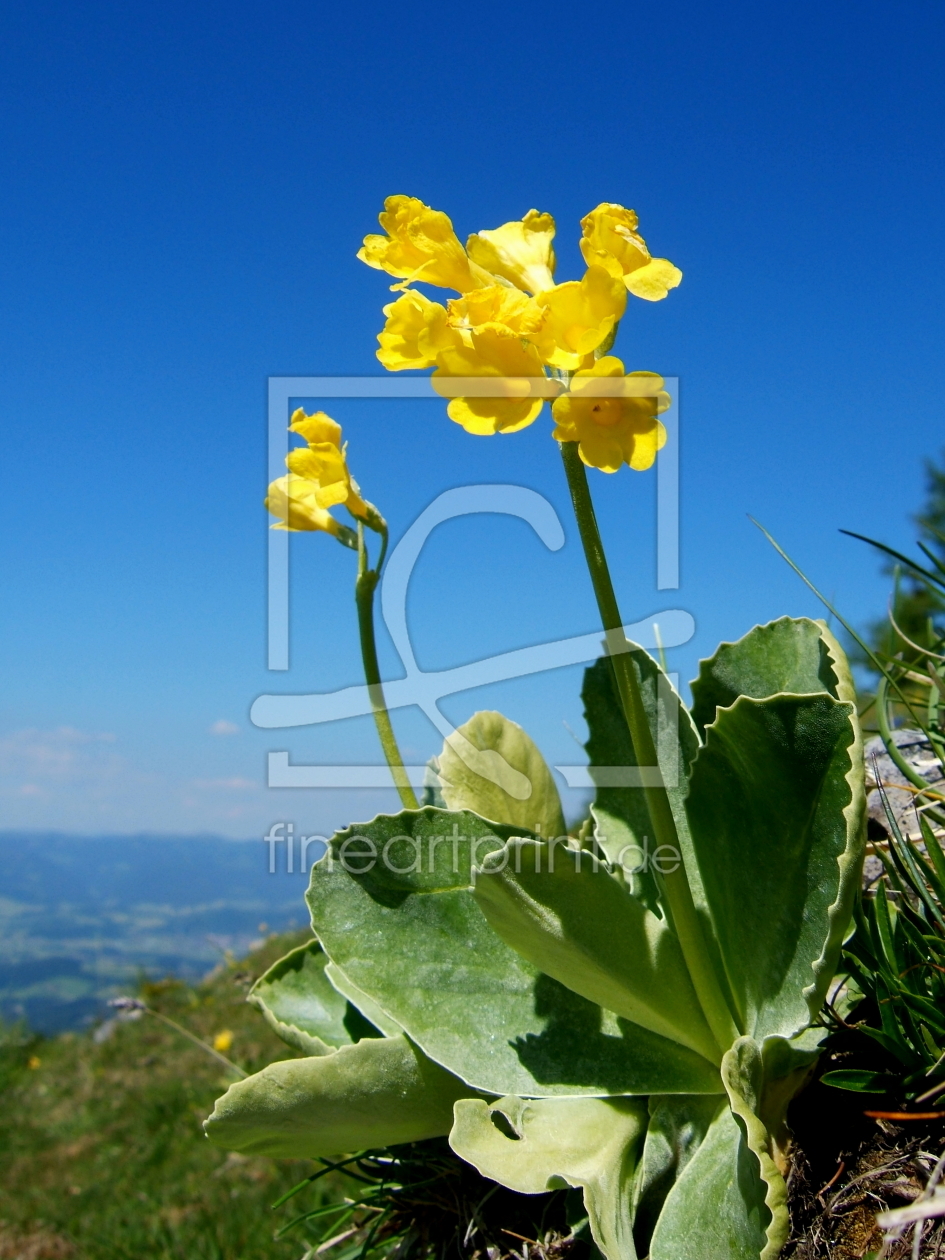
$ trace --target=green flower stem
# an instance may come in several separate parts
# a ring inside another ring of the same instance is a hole
[[[383,529],[381,555],[375,570],[368,566],[363,523],[358,521],[358,571],[355,594],[363,665],[374,717],[383,752],[404,808],[415,810],[419,808],[419,803],[408,779],[386,705],[378,662],[374,624],[374,595],[379,580],[381,567],[387,547],[387,530]]]
[[[572,502],[605,633],[619,696],[638,766],[658,766],[657,754],[634,669],[595,514],[586,473],[576,441],[560,443]],[[674,873],[660,876],[670,913],[691,976],[708,1022],[721,1050],[727,1050],[739,1034],[710,959],[686,874],[682,849],[665,785],[642,787],[657,846],[667,845],[678,854],[681,862]]]
[[[248,1078],[248,1073],[213,1047],[204,1042],[180,1024],[169,1017],[143,1004],[137,1008],[162,1022],[203,1050],[239,1076],[244,1079]]]
[[[935,794],[929,793],[930,785],[908,762],[902,755],[894,741],[888,713],[888,702],[889,679],[883,674],[878,685],[875,702],[877,724],[888,754],[894,764],[911,784],[926,793],[926,802],[936,800]],[[945,824],[945,817],[940,808],[933,808],[927,804],[924,812],[940,826]],[[928,738],[928,731],[924,732]]]

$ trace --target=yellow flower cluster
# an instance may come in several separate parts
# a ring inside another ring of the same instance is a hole
[[[663,299],[683,274],[666,259],[652,258],[638,230],[637,214],[618,205],[604,202],[582,220],[581,250],[588,267],[582,279],[555,284],[554,219],[533,209],[521,219],[470,236],[464,249],[448,217],[415,198],[400,195],[388,198],[379,222],[386,233],[366,236],[358,258],[398,279],[399,298],[383,308],[387,320],[379,338],[378,358],[389,371],[434,368],[432,384],[449,401],[448,416],[473,434],[519,431],[536,420],[546,398],[553,398],[554,436],[562,441],[577,441],[584,463],[612,472],[625,463],[639,470],[650,466],[666,435],[657,417],[670,404],[660,377],[649,373],[625,374],[621,360],[607,354],[630,294],[652,301]],[[461,296],[440,304],[409,285],[419,282],[454,290]]]
[[[279,519],[273,528],[294,531],[325,531],[351,546],[351,532],[332,515],[329,508],[343,504],[353,516],[373,528],[383,527],[384,523],[374,506],[362,499],[358,486],[347,468],[346,449],[341,440],[341,426],[323,411],[308,415],[299,407],[292,415],[289,429],[304,439],[307,444],[290,451],[285,460],[289,473],[270,484],[265,502],[267,509]]]

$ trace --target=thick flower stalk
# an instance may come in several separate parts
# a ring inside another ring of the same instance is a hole
[[[554,399],[555,439],[579,442],[581,458],[589,465],[611,473],[625,464],[637,470],[649,467],[666,436],[657,418],[669,403],[659,376],[626,372],[620,360],[608,356],[600,372],[594,365],[612,346],[629,295],[657,301],[679,283],[682,273],[665,259],[653,258],[637,231],[636,213],[605,202],[583,219],[581,247],[588,267],[582,278],[555,283],[554,218],[532,209],[521,219],[470,235],[464,248],[447,216],[412,197],[389,197],[379,220],[386,233],[367,236],[358,256],[369,265],[397,277],[398,299],[383,308],[387,322],[379,336],[378,359],[390,371],[433,369],[433,388],[449,400],[448,417],[476,436],[516,432],[537,421],[546,400]],[[584,379],[588,374],[625,377],[601,402]],[[419,283],[456,291],[460,296],[439,303],[412,286]],[[640,384],[653,389],[644,396]]]

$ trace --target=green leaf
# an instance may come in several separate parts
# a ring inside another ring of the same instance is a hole
[[[647,1122],[647,1107],[643,1101],[626,1098],[608,1100],[571,1098],[528,1100],[508,1096],[491,1104],[473,1100],[458,1101],[449,1142],[455,1151],[487,1177],[521,1193],[534,1194],[566,1185],[582,1188],[593,1238],[608,1260],[636,1260],[629,1208],[633,1178]]]
[[[551,772],[538,748],[522,728],[499,713],[486,711],[477,713],[445,741],[438,766],[442,795],[448,809],[470,811],[485,819],[520,827],[548,838],[565,835],[566,829],[557,788]]]
[[[425,1057],[405,1036],[364,1040],[328,1055],[277,1062],[227,1089],[204,1126],[209,1139],[219,1147],[248,1154],[290,1158],[312,1158],[447,1135],[451,1127],[453,1102],[471,1093],[465,1084]]]
[[[764,1204],[764,1186],[758,1175],[758,1164],[745,1142],[742,1131],[730,1108],[722,1104],[703,1139],[667,1195],[652,1236],[648,1260],[758,1260],[767,1242],[766,1232],[770,1217]]]
[[[471,893],[472,865],[505,844],[515,830],[486,822],[467,812],[452,813],[429,807],[377,819],[336,835],[326,856],[313,867],[308,898],[314,928],[333,963],[435,1060],[477,1088],[498,1095],[586,1095],[720,1092],[718,1069],[685,1047],[625,1021],[574,993],[541,971],[495,935]]]
[[[782,693],[805,694],[826,693],[837,699],[852,700],[852,683],[847,686],[848,670],[841,650],[823,622],[785,617],[762,626],[757,626],[737,642],[721,644],[712,658],[701,662],[698,678],[692,683],[693,706],[692,718],[701,733],[715,720],[717,708],[729,707],[741,696],[763,699]]]
[[[653,1231],[667,1194],[703,1141],[710,1126],[722,1108],[728,1108],[727,1098],[708,1096],[671,1096],[652,1095],[648,1101],[650,1116],[643,1150],[635,1180],[631,1210],[634,1223],[634,1235],[638,1250],[643,1255],[648,1255]]]
[[[891,1073],[870,1071],[857,1069],[836,1069],[823,1074],[820,1079],[822,1083],[841,1089],[850,1091],[877,1094],[885,1094],[898,1085],[900,1078]]]
[[[358,1011],[329,981],[326,975],[327,957],[316,939],[295,948],[271,967],[255,983],[248,996],[248,1001],[260,1010],[269,1026],[288,1044],[308,1055],[327,1055],[344,1045],[350,1045],[365,1036],[378,1036],[378,1031],[363,1019]]]
[[[649,1260],[775,1260],[788,1235],[787,1189],[771,1155],[769,1135],[756,1114],[763,1076],[761,1048],[749,1038],[741,1038],[726,1055],[722,1067],[731,1107],[722,1106],[710,1124],[700,1145],[689,1157],[665,1199],[652,1236]]]
[[[370,998],[355,986],[335,964],[329,961],[325,967],[325,976],[336,990],[345,997],[352,1006],[371,1024],[385,1036],[396,1036],[404,1030],[394,1021]]]
[[[741,697],[731,708],[720,710],[693,768],[687,807],[692,841],[711,918],[742,1028],[760,1040],[769,1035],[790,1037],[803,1028],[819,1009],[834,969],[857,889],[864,842],[865,795],[858,726],[853,706],[823,694],[808,696],[778,696],[762,701]]]
[[[473,893],[490,924],[500,937],[536,966],[582,996],[651,1031],[686,1046],[715,1064],[722,1058],[699,1003],[677,939],[666,923],[631,896],[590,853],[526,839],[511,839],[505,847],[486,856]]]
[[[776,1260],[790,1231],[786,1184],[775,1161],[771,1137],[760,1117],[765,1082],[764,1053],[760,1044],[747,1036],[739,1039],[723,1058],[722,1073],[733,1114],[739,1119],[742,1130],[742,1140],[757,1160],[757,1172],[754,1180],[742,1182],[742,1191],[749,1221],[755,1218],[759,1173],[764,1191],[764,1208],[768,1214],[765,1245],[761,1252],[761,1260]],[[763,1219],[764,1212],[758,1210],[758,1217]]]
[[[599,785],[591,812],[595,822],[595,839],[614,867],[624,871],[630,889],[650,910],[659,913],[658,891],[651,864],[655,844],[643,788],[613,781],[631,776],[638,765],[615,684],[612,663],[606,656],[585,671],[582,693],[589,736],[586,746],[592,776]],[[684,846],[687,832],[684,802],[690,766],[697,755],[700,741],[685,706],[655,661],[641,648],[630,653],[674,816]]]

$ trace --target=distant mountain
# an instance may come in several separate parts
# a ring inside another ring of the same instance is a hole
[[[210,970],[228,949],[241,954],[264,933],[307,924],[303,896],[308,880],[302,873],[286,874],[284,854],[274,875],[269,873],[269,847],[259,841],[236,841],[209,836],[179,837],[140,835],[93,838],[54,833],[0,832],[0,1017],[8,1021],[24,1018],[38,1031],[52,1032],[89,1023],[104,1012],[104,999],[127,987],[142,971],[152,977],[175,974],[191,980]]]

